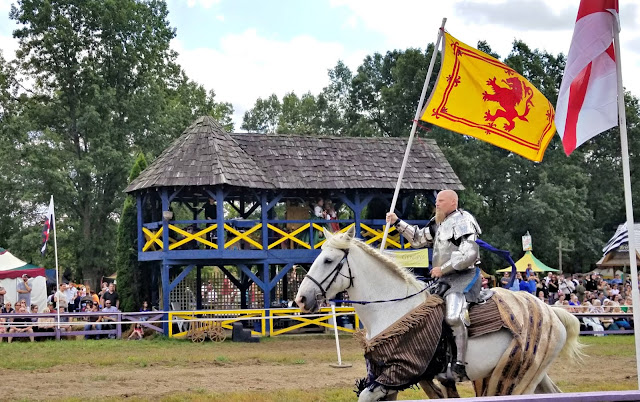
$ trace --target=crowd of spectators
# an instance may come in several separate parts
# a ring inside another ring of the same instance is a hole
[[[517,272],[515,281],[511,282],[510,272],[506,272],[500,280],[500,286],[515,291],[525,291],[534,295],[547,304],[557,306],[561,306],[574,313],[583,313],[604,314],[600,317],[580,317],[582,331],[598,331],[629,330],[633,328],[633,320],[622,313],[632,313],[631,285],[630,280],[623,281],[620,275],[616,274],[613,279],[605,280],[600,274],[557,274],[549,271],[546,276],[540,277],[535,273],[529,264],[524,274]],[[622,316],[615,316],[616,312]]]
[[[18,288],[19,297],[14,308],[10,301],[2,302],[0,310],[0,334],[49,332],[54,333],[58,326],[62,333],[72,331],[73,323],[77,321],[86,322],[83,330],[108,330],[115,329],[113,322],[117,321],[118,317],[115,313],[119,312],[120,299],[114,284],[103,283],[101,289],[98,293],[89,290],[86,286],[69,283],[60,284],[58,290],[52,292],[47,301],[46,307],[40,310],[39,305],[29,304],[30,288],[25,278],[22,294]],[[143,334],[141,325],[133,326],[134,338],[142,339]],[[76,314],[64,314],[71,313],[91,312],[96,314],[84,316]],[[141,311],[149,311],[148,303],[144,301]],[[94,338],[98,339],[101,335],[85,335],[86,339]],[[59,323],[54,315],[60,313],[60,319]],[[36,340],[34,336],[28,336],[32,343]],[[13,337],[6,337],[8,342],[12,342]],[[109,338],[116,338],[112,333]],[[0,337],[1,342],[5,337]],[[4,292],[0,295],[4,296]],[[141,319],[145,319],[144,315]]]

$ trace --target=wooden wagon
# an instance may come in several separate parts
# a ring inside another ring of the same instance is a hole
[[[208,336],[211,341],[222,342],[226,339],[226,334],[222,326],[221,322],[215,321],[191,321],[187,334],[187,338],[192,340],[192,342],[203,342]]]

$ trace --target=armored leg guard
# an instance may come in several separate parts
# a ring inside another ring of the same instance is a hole
[[[467,308],[467,304],[464,295],[460,293],[453,293],[446,296],[446,315],[445,319],[447,323],[452,329],[455,338],[456,350],[456,361],[452,368],[452,373],[456,381],[463,381],[468,380],[466,373],[466,353],[468,337],[467,325],[469,325]]]

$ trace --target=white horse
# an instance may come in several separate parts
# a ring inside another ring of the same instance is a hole
[[[334,298],[337,293],[347,289],[351,300],[368,301],[404,299],[385,303],[355,304],[354,308],[366,330],[367,340],[372,339],[426,300],[428,292],[416,293],[425,287],[424,282],[418,281],[411,272],[399,266],[377,250],[354,238],[355,231],[353,227],[345,233],[331,234],[325,230],[326,241],[323,245],[321,254],[317,257],[299,288],[295,301],[303,312],[316,312],[322,299]],[[557,329],[549,336],[555,343],[546,352],[546,364],[531,381],[532,387],[524,393],[548,393],[561,392],[546,374],[547,367],[561,351],[571,360],[579,360],[582,355],[578,339],[579,322],[575,317],[561,309],[551,309],[556,314],[549,314],[555,320],[560,320],[562,324],[553,326]],[[513,338],[510,331],[503,329],[490,334],[469,339],[467,355],[467,375],[475,383],[477,393],[480,381],[491,377],[494,369]],[[365,389],[360,395],[360,401],[395,399],[397,391],[377,386]],[[440,390],[432,381],[420,381],[420,385],[430,398],[442,397]],[[538,301],[545,308],[552,308]]]

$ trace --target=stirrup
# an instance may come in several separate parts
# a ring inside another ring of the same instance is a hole
[[[452,369],[451,370],[455,381],[457,382],[468,381],[469,379],[466,372],[466,366],[464,363],[456,361],[453,365]]]

